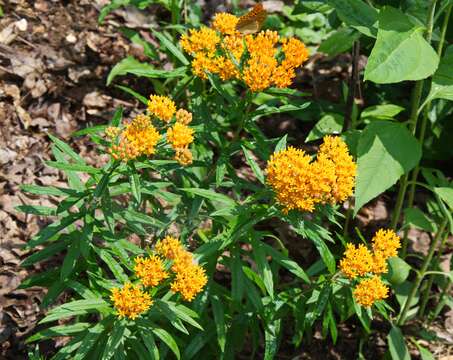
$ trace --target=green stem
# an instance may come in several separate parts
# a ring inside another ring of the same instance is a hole
[[[410,292],[404,304],[401,312],[397,320],[397,325],[404,325],[405,321],[413,299],[417,292],[428,268],[430,264],[439,241],[440,240],[447,225],[448,221],[447,219],[444,219],[438,230],[435,237],[431,243],[429,249],[428,254],[420,270],[417,275]]]
[[[423,318],[426,307],[427,303],[428,303],[432,285],[434,281],[435,276],[430,276],[428,282],[424,291],[420,307],[418,313],[421,318],[422,316]],[[432,268],[434,268],[439,264],[441,255],[442,255],[442,250],[444,247],[446,240],[448,237],[448,232],[446,232],[442,240],[435,258],[433,262],[433,264]],[[424,275],[428,275],[427,273]]]
[[[452,5],[450,5],[447,10],[441,29],[441,33],[437,51],[438,56],[440,57],[443,51],[443,47],[445,42],[445,38],[446,32],[448,26],[448,22],[452,9]],[[423,116],[422,118],[419,136],[419,141],[422,146],[425,138],[429,112],[431,107],[431,101],[427,101],[425,106],[423,108]],[[412,172],[411,180],[411,184],[409,189],[408,200],[408,208],[411,208],[413,206],[415,194],[416,186],[416,181],[420,171],[420,167],[418,164]],[[408,240],[408,234],[409,228],[405,228],[404,232],[402,244],[401,257],[405,257],[407,252]],[[429,41],[431,37],[431,33],[429,39]]]
[[[418,115],[418,111],[420,104],[421,97],[423,88],[424,80],[420,80],[415,83],[412,95],[411,104],[411,112],[409,120],[409,129],[414,135],[417,127]],[[397,197],[397,200],[391,223],[391,228],[396,229],[397,224],[401,215],[402,206],[404,201],[405,195],[407,189],[407,185],[409,174],[404,174],[401,178],[400,182],[400,186]],[[433,21],[435,10],[435,6],[438,0],[431,0],[427,21],[426,20],[427,27],[427,31],[425,35],[425,38],[430,44],[432,35],[433,27]]]
[[[448,294],[450,294],[452,289],[452,285],[453,285],[450,279],[448,278],[447,277],[447,281],[443,289],[439,298],[439,301],[432,315],[429,320],[428,324],[431,324],[434,319],[438,316],[447,302],[446,298]]]

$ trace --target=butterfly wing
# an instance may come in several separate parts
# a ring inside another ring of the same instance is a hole
[[[267,13],[262,4],[258,2],[253,8],[250,12],[240,17],[235,29],[244,34],[250,34],[258,32],[261,28],[267,16]]]

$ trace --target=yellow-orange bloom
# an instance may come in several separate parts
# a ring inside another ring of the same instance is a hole
[[[367,307],[371,307],[376,301],[384,299],[388,297],[389,288],[383,283],[379,276],[373,276],[372,278],[363,280],[357,285],[353,292],[355,298],[358,304]]]
[[[227,13],[217,13],[214,17],[212,24],[213,29],[217,30],[218,31],[224,35],[230,35],[237,34],[236,26],[239,19],[235,16],[231,14]]]
[[[154,95],[150,95],[150,99],[148,102],[148,110],[151,114],[164,121],[169,122],[172,118],[176,111],[176,107],[174,102],[172,100],[165,96]]]
[[[191,123],[192,119],[192,113],[184,109],[179,109],[176,113],[176,121],[185,125],[187,125]]]
[[[172,260],[177,257],[180,253],[185,251],[184,247],[182,245],[178,239],[169,235],[164,238],[164,239],[157,242],[155,246],[155,251],[160,255]]]
[[[267,164],[267,182],[272,188],[276,195],[277,202],[283,207],[285,212],[294,209],[311,212],[318,201],[317,195],[312,192],[313,183],[312,170],[310,162],[311,158],[302,150],[290,146],[285,150],[273,154]]]
[[[363,276],[372,271],[373,265],[373,257],[370,251],[363,244],[359,244],[357,247],[350,243],[346,244],[346,250],[344,254],[344,258],[340,262],[340,269],[348,278],[353,279],[359,276]]]
[[[188,301],[192,301],[197,294],[200,293],[207,282],[207,277],[203,268],[197,265],[189,265],[184,268],[181,267],[177,273],[175,278],[171,285],[171,290],[175,292],[179,292],[184,300]]]
[[[127,124],[125,128],[120,135],[121,137],[118,145],[112,145],[111,154],[116,159],[120,159],[125,161],[130,160],[142,155],[150,155],[154,154],[156,145],[160,138],[160,135],[151,123],[150,118],[144,115],[139,115],[133,119],[131,123]]]
[[[216,50],[217,45],[220,43],[220,38],[215,30],[205,27],[198,30],[193,29],[189,30],[189,35],[184,34],[181,38],[180,43],[183,49],[188,53],[192,54],[201,52],[205,52],[209,54],[213,54]]]
[[[112,294],[111,294],[110,298],[113,303],[119,317],[127,317],[131,319],[135,319],[141,314],[147,311],[153,302],[149,294],[142,291],[139,285],[134,285],[130,283],[126,283],[123,288],[114,288],[111,290]]]
[[[277,61],[274,57],[270,56],[264,56],[260,57],[256,56],[257,57],[251,57],[247,62],[247,67],[243,71],[243,80],[252,92],[258,92],[264,90],[272,85],[273,77],[274,72],[277,66]]]
[[[345,142],[339,137],[325,136],[319,150],[318,156],[321,158],[325,158],[333,162],[335,166],[335,180],[332,184],[331,199],[332,202],[340,202],[344,201],[353,194],[356,172],[356,164],[353,159]]]
[[[150,287],[157,285],[167,278],[168,278],[169,274],[165,270],[163,262],[158,256],[151,256],[147,258],[141,257],[137,257],[135,260],[135,264],[134,271],[137,276],[141,281],[143,285]]]
[[[178,149],[187,148],[193,141],[193,136],[194,130],[191,128],[181,123],[177,122],[171,127],[167,131],[167,141],[171,143],[173,149]]]
[[[300,66],[307,60],[309,56],[308,51],[304,44],[299,40],[295,38],[285,38],[281,40],[282,46],[282,52],[284,53],[285,57],[281,64],[281,66],[287,69],[291,68],[295,68]]]
[[[175,155],[174,159],[180,164],[184,166],[186,166],[192,164],[193,160],[193,156],[191,151],[187,148],[182,148],[180,149],[176,149],[175,151]]]
[[[106,128],[105,131],[106,136],[112,139],[118,136],[118,135],[121,131],[120,127],[110,126]]]
[[[379,229],[376,233],[372,239],[372,244],[373,250],[375,254],[380,256],[385,259],[387,259],[390,257],[394,257],[398,255],[398,251],[397,250],[401,247],[400,238],[393,230],[389,229],[390,230]]]

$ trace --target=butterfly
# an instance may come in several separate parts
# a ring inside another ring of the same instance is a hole
[[[237,30],[243,34],[252,34],[258,32],[261,28],[267,16],[267,13],[262,4],[259,3],[254,6],[252,10],[246,14],[240,17],[238,22],[236,26],[236,30]]]

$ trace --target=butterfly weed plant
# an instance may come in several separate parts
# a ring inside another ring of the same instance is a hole
[[[364,73],[366,90],[375,91],[383,102],[361,109],[356,100],[324,109],[308,94],[294,89],[298,74],[310,55],[301,38],[284,36],[265,27],[267,12],[261,3],[243,16],[217,12],[208,24],[202,24],[190,2],[163,4],[172,14],[172,24],[151,31],[162,47],[156,48],[134,34],[132,41],[139,42],[154,64],[163,57],[173,65],[165,69],[127,57],[113,68],[107,83],[127,73],[150,78],[155,92],[143,95],[124,85],[116,85],[143,104],[139,114],[129,119],[118,109],[109,124],[80,130],[74,136],[89,136],[101,153],[109,154],[109,162],[100,168],[88,165],[69,145],[52,136],[54,160],[46,164],[65,173],[68,187],[24,185],[22,191],[58,199],[57,207],[22,205],[17,210],[53,219],[26,246],[34,250],[21,265],[29,266],[57,258],[62,262],[26,279],[21,287],[42,286],[49,289],[41,305],[47,312],[38,330],[26,341],[38,342],[58,336],[69,340],[53,355],[53,359],[232,359],[242,357],[271,359],[277,357],[280,344],[291,342],[295,352],[319,331],[324,341],[334,346],[341,335],[339,323],[354,322],[361,328],[357,351],[359,358],[373,327],[373,320],[383,322],[388,336],[388,356],[396,360],[411,358],[402,330],[407,321],[433,321],[451,301],[451,273],[439,270],[439,260],[453,226],[451,213],[453,186],[440,170],[425,167],[422,160],[434,159],[429,147],[446,127],[444,117],[453,112],[451,90],[452,49],[444,46],[452,5],[447,1],[429,0],[429,7],[385,6],[378,1],[330,0],[318,7],[296,2],[293,11],[328,14],[332,27],[339,27],[319,46],[321,52],[333,54],[354,49],[369,56]],[[293,143],[290,137],[268,138],[260,125],[266,118],[287,116],[301,118],[311,109],[320,109],[319,120],[306,138],[317,146]],[[352,220],[362,206],[385,191],[395,199],[391,222],[368,237],[350,231]],[[411,226],[433,234],[427,257],[408,253],[408,230]],[[411,101],[393,99],[380,84],[414,87]],[[101,20],[113,9],[130,4],[144,8],[152,2],[114,1],[101,12]],[[295,256],[293,249],[300,244],[311,245],[316,255]],[[428,193],[428,203],[415,206],[415,192],[422,189]],[[355,100],[352,82],[345,90],[345,97]],[[430,352],[413,339],[414,344],[427,359]]]

